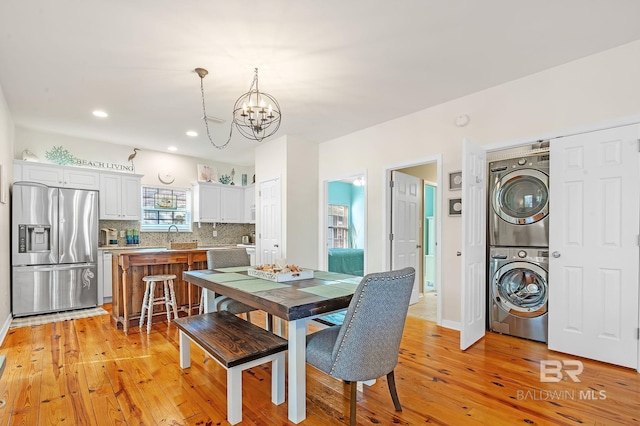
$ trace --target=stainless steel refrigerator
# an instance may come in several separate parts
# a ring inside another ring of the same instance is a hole
[[[31,182],[14,182],[12,189],[12,311],[14,317],[97,306],[98,191],[51,187]]]

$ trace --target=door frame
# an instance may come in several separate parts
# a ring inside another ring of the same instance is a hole
[[[328,188],[329,182],[333,182],[354,179],[358,177],[363,177],[365,182],[364,199],[364,252],[363,256],[364,274],[368,273],[368,253],[368,246],[367,242],[368,238],[368,194],[367,187],[369,183],[366,169],[343,175],[320,178],[320,188],[319,192],[321,199],[319,214],[319,235],[318,240],[322,246],[319,252],[318,266],[320,270],[328,270],[327,225]]]
[[[442,325],[442,310],[444,294],[442,276],[442,226],[443,206],[442,197],[443,189],[442,184],[443,180],[442,175],[442,153],[422,158],[387,165],[383,166],[382,180],[381,184],[384,189],[384,199],[382,216],[383,220],[382,248],[384,246],[383,267],[384,271],[391,269],[391,243],[389,239],[391,228],[392,191],[389,185],[392,171],[409,167],[435,163],[436,165],[436,208],[437,212],[436,217],[436,280],[438,284],[439,291],[437,301],[437,325]]]

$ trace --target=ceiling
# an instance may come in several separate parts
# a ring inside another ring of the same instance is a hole
[[[505,0],[384,0],[267,1],[253,2],[198,0],[181,1],[161,0],[28,0],[5,0],[0,3],[0,83],[16,125],[45,131],[161,151],[174,144],[180,154],[241,165],[253,165],[253,149],[257,143],[235,135],[226,150],[214,149],[206,138],[202,116],[199,78],[192,69],[203,66],[211,73],[204,79],[208,115],[224,118],[226,123],[210,125],[217,144],[225,143],[229,130],[231,110],[235,100],[249,89],[255,66],[259,68],[260,88],[278,99],[284,118],[276,136],[295,134],[320,143],[383,122],[626,43],[640,39],[640,3],[636,0],[558,0],[521,1]],[[90,114],[99,107],[111,115],[99,120]],[[195,129],[200,135],[192,139],[184,133]]]

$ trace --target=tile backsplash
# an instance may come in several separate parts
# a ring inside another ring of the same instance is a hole
[[[216,224],[215,229],[213,224],[202,223],[199,228],[197,223],[193,224],[192,232],[181,232],[177,233],[173,229],[169,237],[173,242],[189,242],[197,240],[199,246],[206,246],[204,247],[235,245],[241,243],[244,235],[251,236],[255,229],[255,224],[230,224],[220,223]],[[139,221],[100,220],[99,224],[99,228],[112,228],[118,230],[118,246],[126,246],[126,237],[120,237],[120,231],[124,231],[128,229],[139,229],[140,225]],[[167,232],[139,232],[140,246],[145,247],[151,247],[166,246],[169,242]],[[217,230],[217,236],[213,237],[213,230]]]

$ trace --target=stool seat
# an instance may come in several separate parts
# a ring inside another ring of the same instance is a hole
[[[145,291],[143,299],[139,324],[140,328],[144,325],[145,315],[145,311],[147,318],[147,335],[151,330],[153,311],[153,306],[158,304],[166,306],[167,323],[171,321],[171,312],[173,309],[174,319],[178,318],[177,309],[177,305],[173,283],[177,276],[173,274],[161,274],[159,275],[152,275],[143,277],[142,280],[145,284]],[[155,297],[155,286],[156,282],[162,282],[164,295],[160,297]]]
[[[156,282],[160,281],[171,280],[176,279],[176,275],[170,274],[164,274],[162,275],[156,275],[146,276],[141,279],[145,282],[153,281]]]

